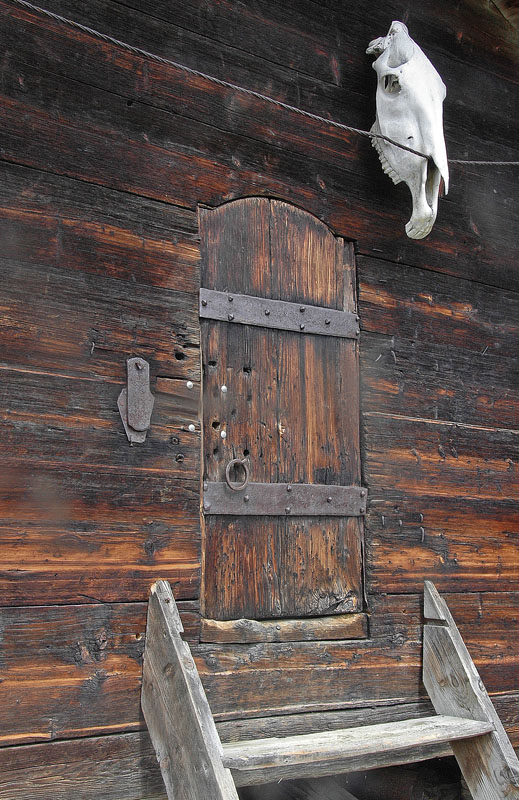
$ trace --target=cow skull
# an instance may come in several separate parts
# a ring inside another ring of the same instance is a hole
[[[410,37],[406,26],[398,21],[393,21],[387,35],[371,41],[366,53],[378,56],[372,65],[378,76],[376,96],[376,120],[370,132],[384,135],[399,143],[425,154],[427,159],[394,146],[382,139],[373,138],[372,142],[378,153],[384,171],[397,184],[403,181],[408,185],[412,196],[413,207],[412,216],[406,226],[406,233],[410,238],[421,239],[429,234],[436,219],[441,177],[447,194],[449,178],[447,157],[443,133],[442,106],[446,93],[445,86],[439,74],[420,48]]]

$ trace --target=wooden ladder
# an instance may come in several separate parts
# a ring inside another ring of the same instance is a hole
[[[519,762],[448,609],[432,583],[425,581],[424,613],[423,680],[438,716],[324,732],[222,744],[194,661],[188,646],[181,638],[183,628],[169,583],[159,580],[152,588],[149,605],[143,670],[142,707],[170,800],[238,800],[237,787],[291,778],[316,777],[402,764],[429,759],[438,744],[449,741],[474,800],[519,800]]]

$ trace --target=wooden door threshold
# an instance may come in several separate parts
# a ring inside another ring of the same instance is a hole
[[[200,641],[204,643],[248,643],[347,640],[367,639],[369,634],[367,613],[354,613],[333,616],[290,619],[268,619],[260,621],[246,618],[224,621],[201,618]]]

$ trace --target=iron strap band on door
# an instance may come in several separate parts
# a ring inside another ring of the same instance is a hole
[[[313,516],[360,516],[366,513],[367,490],[359,486],[271,483],[250,483],[241,491],[231,490],[225,482],[205,482],[204,487],[203,507],[206,514],[226,515]]]
[[[297,303],[218,291],[200,288],[200,317],[249,325],[345,338],[357,339],[360,333],[358,316],[351,312],[310,305],[303,303]]]

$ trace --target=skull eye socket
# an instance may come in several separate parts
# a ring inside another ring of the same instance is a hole
[[[393,74],[389,74],[384,76],[384,89],[387,93],[394,94],[398,93],[401,87],[399,81],[398,76]]]

